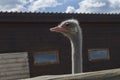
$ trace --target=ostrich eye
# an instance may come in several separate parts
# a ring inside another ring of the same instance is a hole
[[[68,23],[66,23],[65,26],[70,26],[70,24]]]

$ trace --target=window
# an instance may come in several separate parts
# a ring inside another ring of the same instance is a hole
[[[109,54],[109,49],[105,48],[106,49],[97,49],[93,48],[95,49],[88,49],[89,57],[90,62],[91,61],[96,60],[109,60],[110,59]]]
[[[59,55],[58,57],[58,51],[47,51],[43,52],[35,52],[34,55],[34,64],[38,64],[42,65],[47,64],[52,64],[59,63],[59,57],[58,59]]]

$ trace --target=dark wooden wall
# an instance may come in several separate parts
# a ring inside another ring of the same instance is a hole
[[[69,40],[60,34],[50,32],[49,29],[49,28],[54,26],[58,24],[54,23],[55,24],[51,23],[20,23],[22,22],[12,23],[7,22],[5,23],[0,23],[0,53],[9,52],[27,52],[29,53],[29,57],[30,69],[31,77],[40,75],[57,74],[66,74],[71,73],[71,68],[70,45]],[[34,65],[33,60],[33,53],[38,51],[48,51],[50,50],[58,50],[59,52],[59,56],[60,62],[59,64],[41,65]]]
[[[118,23],[111,23],[113,22],[109,23],[110,22],[106,23],[84,23],[80,25],[83,26],[83,33],[84,37],[83,40],[84,38],[83,45],[83,49],[84,65],[84,69],[85,73],[87,71],[94,71],[108,69],[116,68],[120,68],[120,62],[119,64],[120,57],[120,53],[119,55],[120,51],[120,26],[119,28],[120,24]],[[89,61],[88,58],[88,49],[90,49],[91,48],[108,48],[109,50],[110,56],[110,60],[106,60],[94,61]]]
[[[7,15],[7,17],[1,16],[1,13],[0,15],[1,19],[0,20],[0,53],[9,52],[28,52],[29,54],[30,73],[31,77],[33,77],[41,75],[46,75],[51,74],[49,75],[60,74],[67,74],[71,73],[71,49],[70,44],[68,39],[61,34],[59,33],[50,32],[49,29],[50,28],[55,26],[63,20],[63,16],[65,16],[64,20],[69,18],[73,16],[72,14],[68,15],[53,15],[47,14],[49,15],[30,14],[33,16],[29,16],[29,14],[22,14],[26,17],[21,16],[23,17],[18,16],[21,14],[16,14],[14,16],[16,17],[11,16],[12,14]],[[98,15],[93,16],[89,15],[80,15],[76,14],[74,18],[78,19],[82,28],[83,34],[83,66],[84,72],[93,71],[99,70],[116,68],[120,68],[120,28],[119,17],[112,15],[113,16],[107,15],[102,15],[96,16]],[[48,51],[50,50],[57,50],[59,51],[59,55],[60,63],[58,64],[43,65],[39,66],[38,65],[34,65],[33,60],[33,53],[37,51]],[[88,56],[88,49],[90,49],[91,48],[109,48],[110,56],[110,60],[93,61],[89,61]],[[114,20],[110,19],[112,18],[116,20]]]

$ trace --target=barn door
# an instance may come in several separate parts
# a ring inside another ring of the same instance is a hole
[[[22,79],[30,77],[29,76],[29,69],[28,60],[28,56],[27,52],[19,52],[21,53],[17,52],[19,53],[6,53],[0,54],[0,80],[11,80]]]

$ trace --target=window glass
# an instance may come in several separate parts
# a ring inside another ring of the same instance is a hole
[[[38,52],[34,53],[34,63],[37,64],[44,64],[55,63],[59,62],[58,57],[58,52],[56,51],[49,51],[47,52]]]
[[[105,59],[109,59],[109,49],[89,49],[88,51],[89,55],[89,59],[92,60],[96,60]]]

